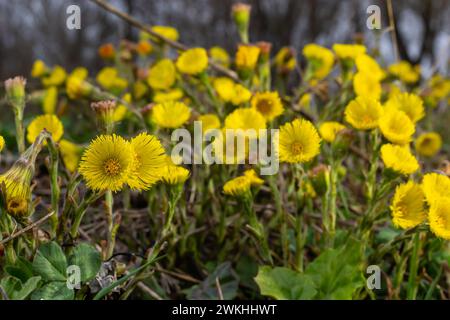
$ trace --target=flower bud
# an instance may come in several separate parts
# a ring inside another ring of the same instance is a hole
[[[95,111],[100,128],[107,134],[112,134],[114,127],[114,111],[116,107],[115,101],[109,100],[104,101],[93,102],[90,107]]]
[[[310,170],[309,175],[314,189],[319,196],[321,196],[325,195],[328,189],[330,180],[330,171],[329,167],[323,164],[319,164],[319,165]]]
[[[248,43],[248,29],[249,25],[250,17],[251,6],[247,4],[241,3],[237,3],[233,5],[232,10],[232,16],[234,21],[236,25],[240,36],[243,43]]]
[[[26,79],[20,76],[16,76],[5,81],[5,89],[7,98],[12,105],[16,107],[19,106],[24,106],[25,102],[25,91]]]

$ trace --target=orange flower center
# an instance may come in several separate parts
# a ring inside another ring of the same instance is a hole
[[[291,151],[293,155],[298,155],[302,153],[304,148],[303,149],[303,145],[299,142],[295,142],[293,143],[292,143],[291,147]]]
[[[118,160],[116,159],[109,159],[105,161],[104,166],[104,170],[107,175],[114,176],[118,174],[120,172],[121,166]]]

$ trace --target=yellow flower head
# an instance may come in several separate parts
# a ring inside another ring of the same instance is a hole
[[[205,134],[208,130],[216,129],[220,129],[221,125],[221,124],[220,120],[217,115],[213,114],[206,114],[199,116],[198,121],[201,121],[202,125],[202,129]]]
[[[296,55],[296,53],[294,49],[289,47],[284,47],[280,49],[280,50],[276,55],[274,59],[275,64],[280,71],[283,72],[288,72],[294,70],[297,64]]]
[[[251,185],[262,185],[264,182],[264,180],[260,178],[259,178],[254,169],[249,169],[244,172],[244,177],[245,177],[250,181]]]
[[[245,171],[243,175],[237,177],[230,180],[226,182],[223,188],[224,193],[228,195],[235,196],[243,196],[247,194],[251,190],[251,186],[255,186],[262,185],[265,181],[259,178],[254,170],[250,169]]]
[[[48,72],[48,69],[44,62],[41,60],[36,60],[33,64],[31,74],[31,76],[35,78],[39,78],[41,77]]]
[[[176,64],[178,70],[182,73],[190,75],[196,75],[204,71],[208,66],[208,58],[207,51],[203,48],[193,48],[183,52],[178,58]]]
[[[302,119],[297,119],[280,127],[279,134],[279,145],[277,149],[280,161],[291,163],[301,163],[309,161],[319,154],[320,150],[320,144],[321,140],[317,131],[313,124],[309,121]]]
[[[345,112],[345,120],[349,123],[355,128],[359,130],[367,130],[377,128],[379,120],[383,113],[383,109],[381,105],[377,100],[362,96],[360,96],[355,99],[351,101],[346,107]]]
[[[58,93],[57,87],[53,86],[52,86],[45,90],[45,92],[44,97],[42,103],[42,107],[45,114],[54,114],[56,109]]]
[[[116,68],[110,67],[105,67],[98,73],[96,77],[96,81],[105,89],[108,90],[121,92],[122,91],[128,86],[128,83],[126,79],[122,78],[118,75],[118,71]]]
[[[308,66],[309,72],[311,73],[312,77],[320,80],[326,77],[330,72],[333,66],[334,62],[334,56],[331,50],[321,46],[314,44],[309,44],[303,47],[303,55],[307,58],[309,63]]]
[[[81,156],[81,154],[82,148],[79,146],[67,140],[63,139],[59,142],[59,148],[63,162],[66,167],[70,172],[74,172],[77,170]]]
[[[49,75],[44,78],[42,78],[42,82],[44,86],[58,86],[64,83],[67,74],[64,68],[60,66],[55,66]]]
[[[209,49],[209,51],[210,57],[217,63],[225,67],[228,67],[230,64],[230,57],[226,50],[218,46],[215,46]]]
[[[230,102],[232,99],[234,95],[234,89],[235,85],[234,81],[229,78],[225,77],[219,77],[213,80],[213,86],[219,96],[222,100],[226,102]]]
[[[174,88],[167,91],[159,91],[154,93],[153,100],[156,103],[162,103],[170,101],[177,101],[183,98],[183,91],[179,88]]]
[[[88,187],[94,190],[101,191],[107,190],[118,191],[122,189],[123,185],[127,182],[134,159],[134,152],[130,143],[121,137],[114,134],[115,135],[102,135],[93,140],[83,154],[79,167],[79,172],[86,181]]]
[[[3,136],[0,135],[0,152],[4,149],[5,145],[5,141],[3,137]]]
[[[389,110],[386,110],[382,116],[379,121],[379,127],[381,132],[386,139],[393,143],[402,145],[410,142],[415,131],[415,128],[413,123],[408,116],[404,112],[397,109],[393,109]]]
[[[143,190],[147,190],[160,179],[162,169],[166,164],[166,160],[165,151],[159,140],[154,136],[146,133],[142,133],[131,139],[130,143],[133,150],[134,159],[131,168],[127,183],[132,189]]]
[[[397,187],[390,207],[392,214],[393,222],[395,226],[404,229],[412,228],[420,224],[426,220],[426,212],[424,207],[425,201],[424,194],[420,186],[412,181],[408,181],[407,183],[402,184]]]
[[[442,146],[442,139],[440,135],[438,133],[434,132],[428,132],[420,135],[415,141],[415,148],[418,153],[423,156],[429,157],[433,157],[434,155],[438,153]]]
[[[224,184],[223,189],[224,193],[228,195],[235,196],[243,196],[247,194],[250,190],[251,186],[251,182],[250,181],[247,177],[243,176],[239,176],[228,181]]]
[[[259,135],[259,129],[266,129],[266,122],[262,114],[255,110],[250,108],[237,108],[230,114],[225,118],[225,129],[239,129],[246,130],[251,129],[255,130],[256,135]]]
[[[353,79],[353,87],[356,95],[374,99],[379,100],[381,95],[381,85],[378,79],[370,74],[361,72],[357,72]]]
[[[168,101],[160,104],[155,105],[152,109],[151,117],[154,122],[159,126],[163,128],[172,128],[170,129],[178,128],[187,122],[190,118],[191,112],[188,106],[181,102]]]
[[[174,164],[169,156],[166,156],[166,165],[162,168],[161,173],[161,178],[164,183],[171,185],[178,185],[182,184],[189,178],[190,174],[189,170],[188,170],[181,166],[175,165]]]
[[[407,175],[416,172],[419,168],[418,160],[414,157],[406,147],[396,145],[388,144],[384,144],[381,148],[381,157],[384,163],[386,168],[390,169],[398,173]]]
[[[442,197],[437,199],[430,207],[429,214],[429,222],[431,231],[437,236],[450,241],[450,197]]]
[[[339,59],[344,59],[355,60],[358,56],[363,54],[366,52],[366,48],[364,45],[352,44],[335,44],[331,47],[336,54]]]
[[[379,65],[375,59],[374,59],[370,56],[366,54],[362,54],[357,56],[355,61],[357,69],[359,72],[370,75],[377,80],[380,81],[385,77],[385,73],[384,71]]]
[[[413,123],[415,123],[422,119],[425,115],[422,99],[418,96],[414,94],[410,93],[400,93],[395,95],[388,100],[385,105],[385,109],[398,109],[406,113],[406,114],[410,119]]]
[[[231,103],[236,106],[245,103],[249,101],[251,97],[251,92],[247,88],[240,84],[235,84],[234,87],[234,93],[231,99]]]
[[[405,61],[400,61],[400,62],[390,65],[388,68],[389,73],[390,73],[405,83],[414,83],[418,81],[420,76],[420,72],[418,68],[413,67],[409,62]]]
[[[260,48],[256,46],[248,45],[239,45],[236,55],[235,60],[236,65],[238,69],[242,69],[253,70],[255,67],[257,63],[260,53]]]
[[[149,75],[147,79],[148,84],[154,89],[160,90],[164,90],[169,88],[175,83],[176,79],[176,69],[174,63],[169,59],[166,58],[159,61],[153,66],[149,69]]]
[[[253,109],[261,113],[267,121],[271,121],[283,113],[284,109],[277,91],[269,92],[256,93],[253,97],[251,101],[251,105]]]
[[[323,123],[322,123],[319,128],[319,132],[322,138],[326,141],[331,143],[335,140],[338,133],[347,128],[342,124],[338,122],[328,121]]]
[[[177,29],[174,28],[169,26],[163,26],[157,25],[159,26],[154,26],[151,28],[152,30],[153,31],[164,37],[173,41],[177,41],[179,37],[179,33],[178,33]],[[154,41],[158,42],[158,40],[154,39]]]
[[[34,173],[34,163],[29,162],[30,159],[20,158],[7,172],[0,176],[0,184],[5,184],[5,192],[4,196],[7,212],[15,218],[20,218],[27,217],[29,213],[31,213],[30,209],[31,201],[31,180]]]
[[[61,122],[55,115],[42,115],[35,118],[29,125],[27,129],[27,139],[29,143],[33,143],[38,136],[44,129],[50,133],[54,141],[57,142],[60,140],[64,132],[63,124]]]
[[[72,74],[67,78],[66,85],[66,90],[67,94],[71,99],[75,99],[86,96],[89,96],[93,89],[93,86],[85,80],[87,74],[84,74],[80,72],[74,73],[76,72],[72,72]]]
[[[444,175],[436,173],[429,173],[423,176],[422,187],[427,201],[430,206],[436,199],[443,197],[450,197],[450,178]]]

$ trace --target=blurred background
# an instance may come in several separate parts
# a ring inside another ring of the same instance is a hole
[[[19,74],[28,76],[33,62],[37,58],[42,59],[49,65],[59,64],[70,70],[76,66],[83,65],[95,72],[103,65],[96,52],[99,45],[107,42],[118,43],[121,38],[134,39],[138,38],[138,31],[88,0],[0,0],[0,79]],[[368,46],[374,45],[374,32],[366,27],[367,14],[366,10],[369,5],[376,4],[381,8],[382,29],[380,37],[380,59],[386,63],[393,62],[394,54],[390,32],[382,32],[389,26],[386,0],[249,0],[243,1],[252,5],[251,41],[270,41],[276,50],[285,45],[292,45],[299,53],[304,44],[314,42],[330,47],[332,43],[350,43],[358,34],[363,35]],[[111,0],[112,4],[150,25],[160,24],[174,26],[180,31],[180,42],[193,46],[210,47],[218,44],[233,53],[238,41],[238,35],[230,17],[231,7],[237,0]],[[421,63],[425,75],[436,67],[443,73],[448,72],[450,40],[450,0],[394,0],[393,5],[397,28],[398,47],[400,58],[415,64]],[[66,25],[66,8],[73,3],[81,8],[81,30],[67,30]]]

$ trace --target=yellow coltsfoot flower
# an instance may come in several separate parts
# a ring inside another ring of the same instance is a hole
[[[4,149],[5,145],[5,141],[3,137],[3,136],[0,135],[0,152]]]
[[[339,59],[347,60],[355,60],[358,56],[363,54],[366,52],[366,48],[364,45],[354,44],[335,44],[331,47],[336,54]]]
[[[390,208],[391,209],[393,222],[395,226],[404,229],[412,228],[420,224],[426,220],[427,214],[424,206],[425,202],[425,198],[421,186],[409,180],[408,182],[397,186]]]
[[[334,141],[336,138],[337,134],[346,128],[344,125],[338,122],[331,121],[327,121],[322,123],[319,127],[319,132],[323,140],[324,140],[330,143]]]
[[[431,231],[437,236],[450,241],[450,197],[440,197],[435,200],[430,206],[429,213],[429,222]]]
[[[302,119],[297,119],[288,123],[287,123],[280,127],[279,134],[279,142],[277,150],[280,161],[291,163],[301,163],[310,161],[320,153],[320,145],[321,139],[315,127],[310,121]]]
[[[169,128],[173,129],[181,127],[184,124],[190,119],[191,112],[188,106],[181,102],[168,101],[160,104],[156,104],[152,109],[151,118],[159,127],[164,128]]]
[[[265,92],[257,93],[253,96],[251,100],[251,104],[252,108],[259,112],[263,115],[266,120],[270,122],[283,113],[284,109],[279,96],[278,92],[274,91],[275,92]]]
[[[204,71],[208,66],[208,56],[206,50],[203,48],[195,48],[184,51],[180,56],[179,55],[176,65],[179,71],[182,73],[190,75],[196,75]]]
[[[425,113],[422,99],[418,96],[414,94],[410,93],[400,93],[395,95],[388,100],[385,105],[385,109],[389,110],[390,109],[397,109],[405,112],[412,122],[415,123],[422,119],[425,115]]]
[[[59,148],[63,162],[66,167],[70,172],[74,172],[77,170],[79,163],[81,157],[82,147],[76,144],[64,139],[62,139],[59,143]]]
[[[392,109],[390,110],[386,110],[382,116],[379,121],[379,127],[381,132],[386,139],[393,143],[403,145],[408,143],[412,140],[412,136],[415,132],[415,128],[414,124],[406,114],[406,113],[400,110],[396,109]]]
[[[99,191],[103,191],[108,190],[117,191],[121,190],[124,185],[128,180],[131,168],[132,168],[134,159],[134,153],[131,144],[122,137],[114,135],[102,135],[93,140],[83,154],[79,167],[79,171],[85,180],[89,188]]]
[[[438,153],[442,146],[442,139],[440,135],[438,133],[434,132],[428,132],[420,135],[415,141],[415,148],[418,153],[423,156],[428,157],[432,157],[436,154]]]
[[[238,69],[249,70],[253,70],[256,66],[261,51],[259,47],[251,45],[239,45],[236,55],[235,60],[236,65]]]
[[[349,123],[355,128],[359,130],[366,130],[373,129],[378,127],[378,123],[383,113],[383,109],[380,103],[376,99],[360,96],[350,102],[346,107],[344,114],[345,114],[345,120]]]
[[[204,134],[205,133],[209,130],[216,129],[220,129],[221,125],[221,124],[220,120],[218,116],[214,114],[203,114],[205,115],[200,115],[198,119],[202,124],[202,129]]]
[[[181,185],[189,178],[190,174],[189,170],[188,170],[183,167],[179,165],[175,165],[170,156],[165,156],[165,164],[161,170],[161,180],[165,183],[169,185]]]
[[[52,138],[56,143],[60,140],[64,132],[64,127],[60,120],[54,115],[46,114],[48,115],[42,115],[35,118],[29,125],[27,129],[27,139],[29,143],[33,143],[35,140],[44,129],[50,133],[51,133]]]
[[[170,88],[175,83],[176,79],[176,71],[175,64],[169,59],[162,59],[150,68],[148,77],[147,78],[147,84],[154,89],[161,90],[165,90]]]
[[[262,114],[255,110],[250,108],[237,108],[230,114],[225,118],[225,129],[240,129],[244,130],[251,129],[255,130],[256,136],[260,135],[258,130],[266,128],[266,122]]]
[[[381,148],[381,157],[386,168],[394,171],[398,173],[407,175],[416,172],[419,168],[419,164],[417,160],[410,152],[407,147],[390,144],[384,144]]]
[[[131,139],[130,143],[133,150],[134,159],[127,182],[130,188],[140,190],[149,190],[161,177],[161,171],[166,164],[166,160],[165,151],[160,141],[154,136],[146,133],[142,133]]]
[[[430,206],[436,199],[443,197],[450,197],[450,178],[446,175],[435,173],[429,173],[424,175],[422,183],[422,187],[427,201]]]
[[[308,68],[307,72],[311,78],[320,80],[326,77],[330,73],[334,63],[334,55],[331,50],[316,44],[306,44],[303,49],[303,54],[308,60]]]
[[[380,82],[380,79],[373,75],[369,73],[363,72],[357,72],[353,78],[353,87],[356,95],[377,100],[379,100],[381,96],[382,90]]]

